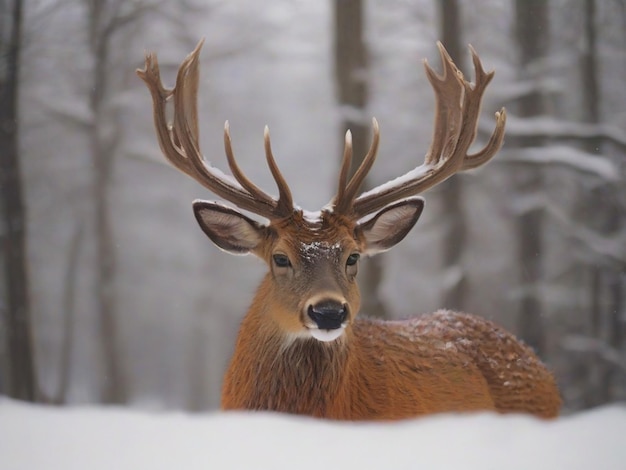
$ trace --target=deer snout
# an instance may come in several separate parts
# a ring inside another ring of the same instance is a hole
[[[332,330],[341,328],[347,317],[348,313],[348,309],[346,303],[341,303],[335,300],[324,300],[313,304],[309,305],[307,313],[310,319],[316,324],[319,329],[326,330]]]

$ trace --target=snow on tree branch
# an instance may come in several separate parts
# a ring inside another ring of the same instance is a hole
[[[592,174],[611,182],[618,182],[621,178],[619,169],[608,159],[598,155],[594,155],[576,148],[563,145],[553,145],[545,147],[531,147],[501,151],[500,158],[495,159],[496,162],[507,163],[550,164],[565,166],[580,172]]]
[[[581,139],[602,138],[611,142],[615,145],[626,151],[626,137],[624,137],[624,130],[605,124],[592,124],[572,122],[557,119],[547,116],[541,116],[530,118],[522,118],[509,114],[507,117],[507,128],[506,132],[508,137],[543,137]]]

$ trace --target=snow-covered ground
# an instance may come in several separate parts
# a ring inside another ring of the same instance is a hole
[[[0,398],[0,470],[74,469],[88,470],[161,469],[331,469],[479,469],[622,470],[626,468],[626,407],[615,405],[545,423],[528,417],[485,414],[469,416],[444,415],[391,424],[346,424],[265,413],[217,413],[202,415],[175,413],[156,413],[114,408],[54,408],[28,405]]]

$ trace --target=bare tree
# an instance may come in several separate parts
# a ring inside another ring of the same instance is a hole
[[[620,319],[623,309],[622,291],[623,287],[620,278],[620,264],[611,260],[594,258],[591,263],[587,262],[590,273],[590,336],[605,342],[610,349],[618,350],[621,342],[622,323]],[[585,122],[597,126],[601,121],[600,105],[601,101],[600,81],[598,76],[599,66],[597,18],[598,20],[596,0],[585,0],[582,5],[583,30],[582,39],[585,45],[581,48],[580,65],[580,72],[582,88],[582,117]],[[619,204],[611,196],[618,191],[614,186],[603,181],[596,181],[591,187],[583,188],[580,212],[582,221],[593,230],[603,236],[610,236],[620,230]],[[615,369],[612,364],[602,359],[601,354],[590,354],[588,366],[590,370],[587,382],[589,386],[584,398],[586,407],[599,405],[610,401],[612,375]],[[592,136],[581,141],[582,148],[590,154],[599,156],[606,147],[604,139],[600,136]]]
[[[28,401],[36,401],[38,397],[34,353],[31,335],[31,323],[29,307],[26,250],[25,244],[26,232],[26,218],[22,190],[18,138],[18,106],[19,74],[22,16],[22,0],[2,0],[0,4],[0,94],[0,192],[2,222],[0,235],[2,243],[2,256],[7,303],[0,306],[0,311],[5,328],[7,349],[7,381],[6,388],[9,396]]]
[[[364,9],[362,0],[334,0],[334,42],[335,74],[338,98],[342,119],[340,126],[340,140],[342,149],[346,130],[351,130],[354,152],[351,174],[355,172],[369,148],[369,128],[370,118],[366,116],[368,96],[368,56],[364,36]],[[367,259],[363,266],[359,282],[362,293],[362,309],[365,313],[383,318],[389,317],[386,308],[379,296],[379,287],[383,276],[382,256]],[[369,185],[366,179],[364,186]]]
[[[126,401],[127,387],[118,356],[117,307],[115,300],[114,284],[115,266],[115,252],[108,199],[108,192],[114,156],[115,143],[103,136],[104,124],[104,106],[108,91],[108,70],[110,58],[111,37],[117,28],[117,15],[108,12],[107,8],[118,9],[120,4],[106,0],[85,0],[88,11],[89,44],[93,59],[89,103],[92,116],[92,120],[88,130],[94,170],[93,192],[97,257],[97,275],[96,288],[98,316],[101,330],[100,334],[104,367],[103,402],[108,403],[122,403]]]
[[[443,256],[445,279],[443,292],[442,307],[460,310],[464,308],[466,277],[462,267],[462,258],[466,237],[466,228],[465,215],[462,208],[463,188],[463,178],[450,178],[440,186],[444,213]],[[459,70],[464,71],[464,50],[462,43],[461,9],[458,0],[442,0],[436,2],[438,6],[440,23],[440,35],[443,43]]]
[[[109,188],[120,129],[111,125],[112,120],[106,109],[106,104],[111,92],[110,77],[112,40],[119,31],[135,22],[147,11],[154,8],[154,4],[140,1],[128,2],[121,0],[85,0],[87,11],[88,42],[93,60],[89,98],[89,105],[92,117],[88,129],[94,172],[93,187],[94,217],[96,241],[97,271],[96,291],[98,316],[101,330],[100,334],[104,369],[104,378],[102,398],[105,403],[123,403],[127,400],[128,386],[124,371],[119,358],[120,348],[117,321],[118,312],[115,297],[115,246],[109,202]]]
[[[521,337],[541,355],[545,352],[545,336],[542,319],[542,308],[538,288],[543,277],[542,264],[544,250],[542,241],[544,220],[544,208],[536,204],[524,209],[516,218],[517,232],[517,262],[521,282],[518,330]],[[520,77],[532,83],[538,69],[547,55],[549,38],[548,0],[515,0],[515,37],[518,44]],[[515,172],[513,180],[514,189],[520,198],[543,191],[543,179],[539,169],[527,167]],[[541,115],[546,112],[546,102],[541,90],[536,86],[532,86],[527,93],[519,98],[516,104],[517,113],[521,118]],[[533,147],[543,143],[538,139],[526,138],[517,142],[520,147]]]
[[[584,408],[605,403],[619,396],[616,379],[624,370],[618,363],[622,359],[625,327],[624,312],[624,228],[625,199],[620,166],[626,146],[618,123],[603,121],[606,92],[601,87],[618,79],[610,76],[620,69],[614,67],[614,58],[603,60],[601,44],[607,45],[614,32],[605,18],[598,16],[610,9],[606,3],[586,0],[582,2],[571,2],[572,18],[580,21],[575,49],[579,59],[579,88],[574,95],[580,97],[580,107],[575,109],[583,122],[574,122],[567,118],[547,120],[553,125],[543,127],[538,125],[521,126],[509,132],[509,142],[528,148],[506,152],[527,165],[516,169],[518,196],[531,204],[517,204],[525,211],[518,232],[521,240],[519,253],[532,260],[530,264],[518,263],[527,271],[522,291],[522,316],[520,322],[521,334],[530,342],[544,343],[543,325],[540,316],[549,306],[540,304],[538,285],[546,292],[561,288],[570,298],[565,311],[569,322],[586,324],[582,329],[559,340],[566,353],[566,367],[569,371],[564,378],[564,394],[570,408]],[[538,74],[545,74],[548,37],[546,2],[520,2],[517,6],[517,39],[522,57],[520,74],[529,92],[516,103],[519,116],[531,118],[547,112],[546,94],[539,86]],[[550,280],[544,278],[541,264],[550,254],[542,242],[544,215],[549,216],[565,239],[560,242],[569,247],[570,261]],[[540,173],[547,168],[546,162],[570,169],[569,182],[577,185],[577,191],[567,208],[551,198],[559,192],[554,188],[544,188]],[[520,17],[525,15],[533,27],[524,30]],[[524,237],[523,230],[534,230],[534,236]],[[571,298],[587,299],[572,306]],[[530,46],[542,37],[543,45]]]

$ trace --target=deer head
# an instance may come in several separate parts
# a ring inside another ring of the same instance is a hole
[[[267,163],[278,188],[278,198],[274,198],[259,188],[244,175],[234,158],[228,122],[224,130],[225,153],[233,178],[206,163],[199,149],[197,112],[198,62],[202,41],[180,66],[175,87],[169,90],[162,85],[157,59],[154,54],[147,54],[145,68],[137,71],[150,90],[153,100],[155,125],[161,150],[172,165],[193,178],[217,195],[238,207],[267,219],[266,224],[253,220],[236,209],[214,202],[197,200],[193,204],[195,216],[204,233],[220,248],[232,254],[254,254],[268,263],[269,271],[259,291],[262,313],[271,317],[279,330],[290,338],[315,338],[321,341],[331,341],[340,337],[353,321],[360,308],[360,298],[356,280],[360,256],[371,256],[389,249],[402,240],[416,223],[423,209],[423,199],[414,196],[443,181],[455,173],[480,166],[492,158],[502,144],[506,116],[503,108],[496,116],[496,127],[487,145],[476,154],[467,154],[475,137],[482,96],[494,73],[485,73],[477,55],[470,47],[475,70],[475,83],[471,84],[464,79],[441,44],[438,45],[444,67],[443,75],[436,74],[425,62],[426,73],[436,96],[436,112],[432,142],[423,163],[402,176],[359,195],[360,187],[375,161],[380,137],[378,123],[373,119],[373,138],[369,151],[353,176],[348,178],[352,154],[351,133],[347,132],[336,194],[328,205],[316,213],[305,212],[294,205],[291,192],[272,155],[269,130],[265,127],[264,142]],[[174,106],[173,122],[166,119],[166,103],[172,99]]]

